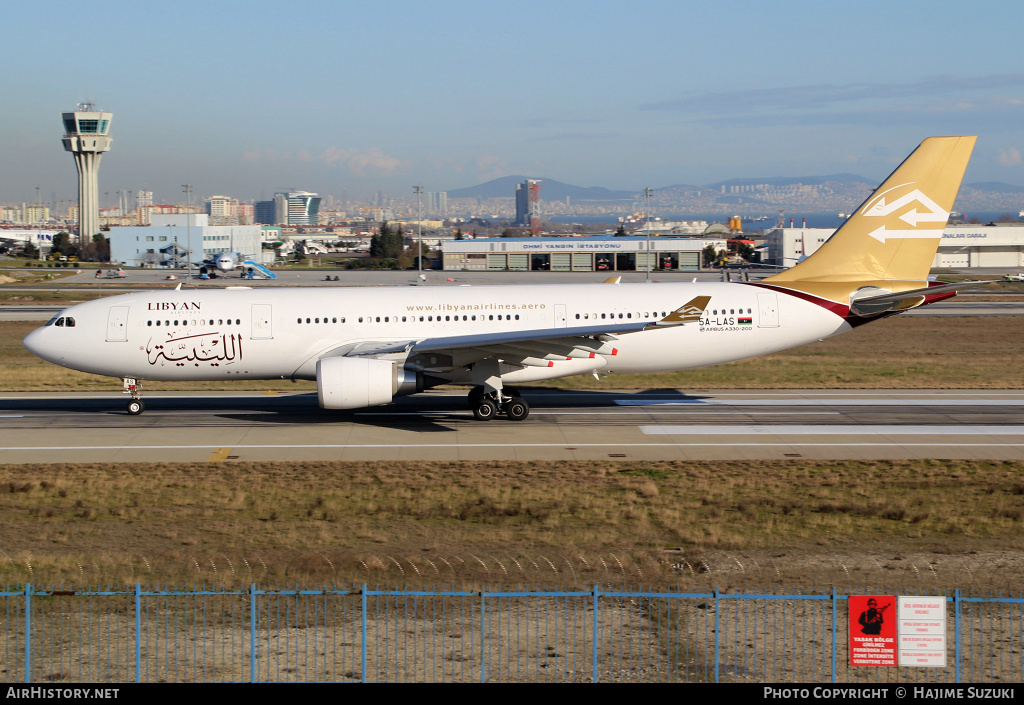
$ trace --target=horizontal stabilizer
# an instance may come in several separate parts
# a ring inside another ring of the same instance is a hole
[[[969,281],[965,282],[943,284],[924,288],[898,292],[888,292],[883,294],[854,299],[851,303],[851,312],[858,316],[875,316],[883,313],[908,310],[924,303],[927,297],[993,283],[989,281]]]

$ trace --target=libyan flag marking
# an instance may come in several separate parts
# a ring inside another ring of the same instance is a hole
[[[738,324],[741,325],[751,325],[752,323],[752,318],[748,317],[742,317],[738,319]]]

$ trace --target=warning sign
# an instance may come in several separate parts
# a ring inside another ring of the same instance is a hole
[[[898,607],[899,660],[900,666],[946,667],[946,599],[942,596],[904,596],[899,598]]]
[[[850,666],[897,666],[896,626],[897,622],[894,606],[897,599],[893,596],[850,596],[848,600],[850,645]]]

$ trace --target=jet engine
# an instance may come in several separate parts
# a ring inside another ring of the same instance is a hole
[[[351,357],[325,357],[316,362],[316,373],[319,407],[327,409],[356,409],[390,403],[394,397],[423,391],[425,386],[423,374],[406,370],[391,361],[378,359]]]

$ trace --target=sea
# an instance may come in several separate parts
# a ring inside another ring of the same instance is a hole
[[[849,214],[841,215],[835,212],[791,213],[787,212],[784,216],[784,227],[791,227],[790,218],[794,227],[823,228],[838,228]],[[659,213],[655,216],[664,221],[689,220],[703,220],[709,223],[727,223],[733,212],[717,212],[715,213],[689,213],[671,214]],[[743,216],[743,226],[745,232],[754,232],[775,227],[778,221],[778,210],[771,213],[751,213]],[[618,221],[606,216],[551,216],[544,219],[553,222],[568,224],[577,223],[592,225],[606,222],[612,230],[618,226]],[[969,223],[975,219],[981,223],[993,222],[1008,214],[1017,220],[1022,220],[1015,211],[981,211],[970,213],[961,213],[958,218]],[[957,222],[956,217],[950,222]]]

